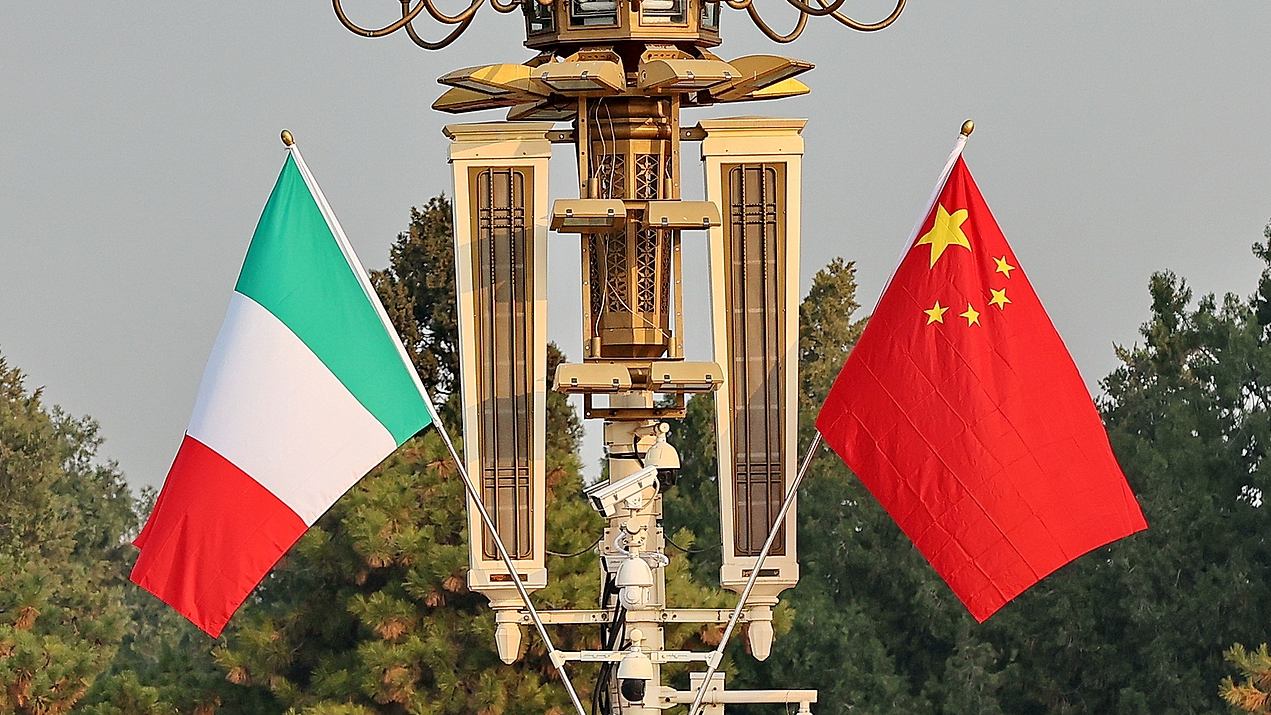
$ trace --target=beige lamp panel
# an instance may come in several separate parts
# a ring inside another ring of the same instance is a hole
[[[714,356],[724,369],[724,381],[717,399],[717,434],[723,556],[720,581],[726,589],[742,591],[796,471],[798,408],[798,285],[802,139],[800,133],[806,121],[755,117],[703,121],[702,157],[705,162],[707,198],[721,207],[721,225],[709,229]],[[791,510],[760,573],[750,600],[756,605],[748,632],[752,652],[761,659],[767,656],[772,641],[771,610],[780,592],[798,582],[796,507]]]
[[[469,504],[470,588],[487,596],[496,612],[496,640],[501,658],[508,663],[518,657],[522,638],[518,610],[522,604],[511,578],[518,578],[529,591],[546,586],[544,496],[547,369],[546,339],[546,245],[549,203],[548,196],[549,123],[494,123],[447,126],[454,177],[455,239],[465,464],[516,566],[517,574],[509,574],[488,529],[484,529],[476,510]]]

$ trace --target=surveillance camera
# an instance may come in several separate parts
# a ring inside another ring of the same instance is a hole
[[[630,702],[643,702],[648,680],[636,679],[620,679],[620,691],[623,698]]]
[[[656,468],[661,487],[664,490],[677,482],[681,464],[677,450],[666,439],[670,427],[665,423],[660,423],[657,427],[657,434],[654,444],[649,448],[644,457],[644,464]]]
[[[640,470],[628,476],[612,482],[601,482],[584,489],[584,494],[597,512],[606,518],[616,516],[620,507],[632,511],[638,511],[645,506],[645,491],[651,488],[656,488],[659,482],[657,468],[651,466]]]
[[[638,703],[643,701],[648,683],[653,677],[653,668],[651,660],[641,647],[643,636],[639,629],[634,629],[631,633],[632,646],[619,663],[617,674],[619,680],[621,696],[630,703]]]
[[[630,556],[623,561],[616,574],[614,583],[619,588],[619,600],[623,607],[629,610],[637,610],[643,607],[647,600],[648,591],[655,585],[652,570],[645,560],[637,556]]]

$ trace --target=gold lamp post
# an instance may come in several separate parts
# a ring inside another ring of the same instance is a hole
[[[750,0],[489,0],[495,11],[524,15],[525,46],[539,53],[528,62],[462,68],[438,79],[447,89],[432,106],[449,114],[506,108],[506,121],[447,125],[455,187],[455,235],[466,469],[482,502],[470,501],[470,588],[487,596],[496,614],[496,647],[505,663],[519,659],[529,621],[547,638],[543,624],[607,624],[604,651],[548,652],[560,670],[569,661],[602,661],[601,710],[648,715],[682,702],[721,715],[725,703],[785,702],[808,712],[815,690],[729,691],[716,673],[723,646],[708,654],[664,650],[663,623],[745,623],[751,651],[761,661],[771,653],[773,605],[799,578],[794,518],[772,527],[795,510],[787,496],[796,469],[798,298],[803,120],[767,117],[715,119],[684,127],[680,113],[689,108],[796,96],[810,91],[797,77],[814,65],[774,55],[716,57],[723,6],[743,11],[768,38],[783,44],[798,38],[811,17],[827,17],[858,31],[882,30],[900,16],[905,0],[877,24],[859,23],[840,12],[844,0],[785,0],[799,15],[789,34],[773,31]],[[596,609],[537,612],[525,594],[544,585],[545,400],[548,389],[582,396],[585,417],[603,419],[609,479],[586,489],[586,497],[609,522],[601,542],[603,599]],[[661,492],[677,478],[680,458],[666,440],[666,418],[683,417],[686,395],[716,391],[723,585],[746,598],[733,613],[665,602]],[[551,233],[577,237],[582,277],[582,360],[546,376],[546,243]],[[686,362],[683,353],[681,235],[700,231],[709,243],[713,362]],[[429,0],[401,0],[401,18],[379,29],[362,28],[333,0],[337,18],[354,33],[374,38],[402,31],[425,50],[445,48],[470,26],[485,0],[449,16]],[[548,200],[550,145],[571,144],[576,154],[578,196]],[[683,144],[697,143],[705,169],[707,201],[681,200]],[[691,691],[661,685],[662,663],[705,662],[707,671],[693,674]],[[450,28],[438,41],[424,40],[413,25],[424,16]],[[482,506],[496,528],[483,527]]]

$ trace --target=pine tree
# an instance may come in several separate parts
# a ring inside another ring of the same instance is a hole
[[[49,409],[42,404],[40,390],[26,391],[23,376],[0,356],[0,695],[0,712],[22,715],[56,715],[67,712],[83,698],[99,674],[108,667],[123,633],[127,615],[122,603],[126,537],[136,526],[130,492],[115,464],[97,464],[96,451],[101,442],[94,421],[70,417],[56,407]]]
[[[371,280],[418,371],[425,386],[439,403],[455,391],[459,374],[457,305],[453,243],[453,216],[451,202],[443,195],[430,199],[422,210],[412,207],[408,230],[398,235],[390,253],[390,266],[383,270],[371,271]]]
[[[1271,712],[1271,655],[1265,642],[1252,653],[1248,652],[1242,644],[1236,643],[1225,654],[1225,659],[1237,666],[1243,681],[1237,685],[1229,675],[1220,682],[1219,695],[1233,708],[1242,712],[1264,715]]]
[[[124,600],[130,614],[127,632],[110,667],[94,684],[88,695],[74,711],[86,715],[212,715],[218,711],[238,715],[262,715],[279,711],[279,705],[266,688],[244,688],[231,684],[212,658],[213,641],[170,607],[139,588],[128,586]],[[148,513],[151,504],[144,504],[139,513]]]

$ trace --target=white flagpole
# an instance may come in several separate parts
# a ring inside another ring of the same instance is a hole
[[[935,205],[940,194],[943,190],[957,160],[962,154],[968,139],[974,128],[974,122],[968,119],[963,124],[958,139],[942,170],[925,207],[912,229],[908,239],[904,245],[893,270],[879,296],[879,301],[886,291],[905,257],[917,239],[922,227]]]
[[[696,691],[693,701],[686,715],[696,715],[712,677],[718,669],[725,649],[742,611],[773,545],[780,527],[792,505],[801,483],[822,441],[822,434],[817,431],[807,453],[790,487],[755,563],[751,570],[751,574],[727,623],[726,628],[716,649],[710,654],[706,673]]]
[[[282,140],[296,162],[298,168],[345,257],[352,267],[368,298],[377,311],[382,323],[391,336],[431,416],[433,424],[441,436],[469,494],[486,528],[490,530],[497,549],[521,598],[547,649],[549,658],[559,674],[578,715],[587,715],[568,674],[565,669],[565,657],[555,648],[542,620],[527,591],[519,578],[513,561],[469,474],[411,360],[368,278],[367,273],[354,252],[335,215],[305,163],[289,131],[283,130]]]

